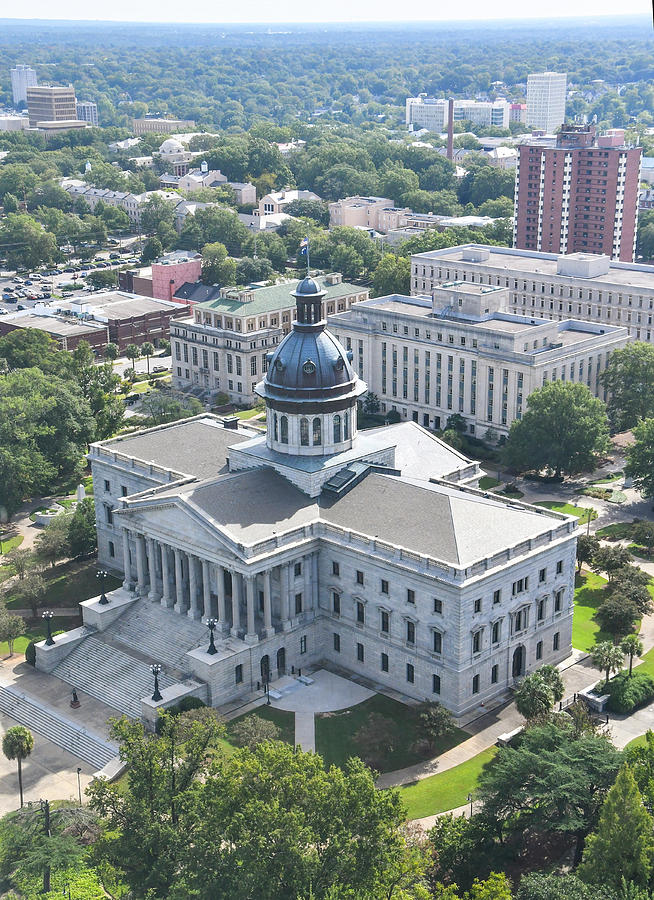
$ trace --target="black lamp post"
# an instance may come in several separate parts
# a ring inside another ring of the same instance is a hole
[[[473,799],[472,794],[468,793],[467,799],[470,804],[470,815],[472,818],[473,814]]]
[[[51,622],[54,614],[51,610],[47,610],[42,613],[42,617],[46,623],[47,633],[47,637],[45,643],[46,645],[50,646],[54,644],[54,640],[52,634],[52,626]]]
[[[163,699],[159,689],[158,677],[162,669],[162,665],[154,663],[149,667],[154,677],[154,692],[151,699],[157,703]]]
[[[108,572],[105,570],[101,570],[96,573],[96,578],[100,580],[101,586],[101,596],[99,602],[100,605],[106,605],[110,603],[106,595],[105,590],[105,581],[108,576]]]
[[[79,805],[81,808],[82,804],[81,781],[81,771],[82,771],[81,767],[77,767],[77,773],[78,791]]]
[[[212,617],[208,618],[206,623],[210,631],[210,639],[209,646],[206,652],[211,655],[215,655],[218,651],[215,645],[214,636],[214,631],[218,623],[218,619]]]

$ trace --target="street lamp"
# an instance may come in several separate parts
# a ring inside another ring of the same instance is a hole
[[[96,574],[96,578],[100,580],[101,588],[101,596],[99,602],[100,605],[106,605],[110,603],[106,595],[105,590],[105,581],[108,576],[108,572],[105,570],[99,570]]]
[[[77,773],[78,791],[79,805],[82,806],[81,782],[81,771],[82,771],[81,767],[77,767]]]
[[[162,670],[162,665],[155,663],[150,666],[150,669],[154,677],[154,692],[151,699],[157,703],[163,699],[159,689],[158,677]]]
[[[52,634],[52,619],[54,615],[53,611],[47,610],[42,613],[42,617],[45,622],[47,630],[47,637],[45,643],[46,645],[50,646],[55,643]]]
[[[215,655],[218,651],[215,645],[214,636],[214,631],[217,626],[218,622],[217,618],[210,617],[212,618],[208,618],[206,623],[210,631],[210,640],[208,650],[207,648],[207,653],[211,655]]]
[[[473,797],[471,793],[469,793],[467,797],[467,800],[470,804],[470,815],[472,818],[473,814]]]

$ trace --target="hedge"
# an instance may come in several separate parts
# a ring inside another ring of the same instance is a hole
[[[634,672],[631,677],[624,672],[619,674],[607,684],[604,690],[610,695],[607,707],[612,712],[627,714],[644,705],[654,699],[654,677],[644,673]]]

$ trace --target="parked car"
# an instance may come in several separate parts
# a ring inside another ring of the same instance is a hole
[[[159,365],[153,367],[152,372],[155,373],[167,372],[168,370],[169,369],[165,366]]]
[[[109,259],[114,260],[120,259],[120,254],[118,253],[112,253],[109,255]]]
[[[24,310],[27,308],[22,304],[18,304],[17,307],[18,310]]]
[[[0,307],[0,315],[7,315],[8,313],[8,311],[2,307]]]

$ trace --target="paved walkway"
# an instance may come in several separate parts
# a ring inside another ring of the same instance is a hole
[[[310,751],[315,752],[315,716],[313,712],[295,712],[295,745],[300,746],[302,750],[306,752]]]

